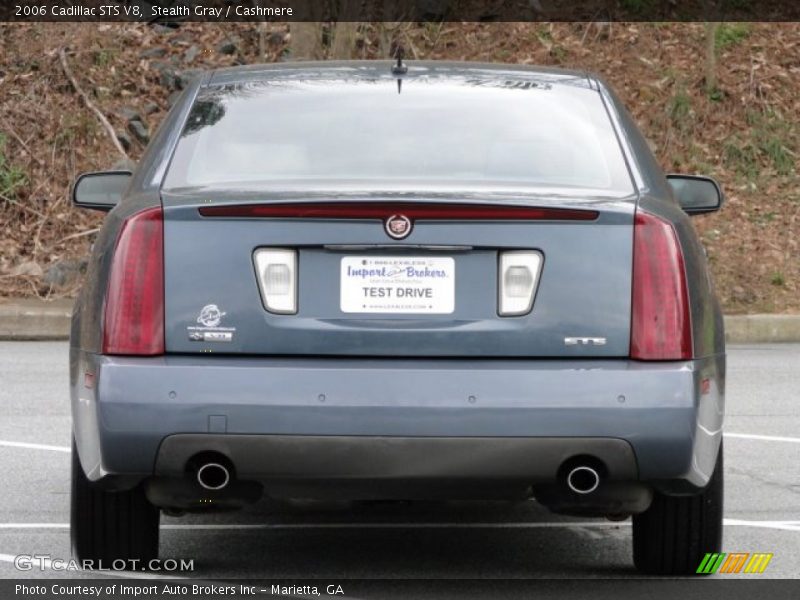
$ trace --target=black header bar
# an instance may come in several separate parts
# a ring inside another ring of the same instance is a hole
[[[800,21],[800,3],[796,0],[392,0],[220,0],[1,0],[0,5],[0,21],[13,22],[49,21],[54,22],[178,22],[183,21],[206,22],[325,21],[374,22],[378,21],[409,22],[585,21]]]

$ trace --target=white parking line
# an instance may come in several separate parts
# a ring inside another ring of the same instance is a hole
[[[800,438],[795,437],[775,436],[738,433],[731,433],[727,432],[723,434],[725,437],[756,440],[784,442],[791,443],[800,443]]]
[[[0,523],[0,529],[69,529],[69,523]]]
[[[262,523],[240,524],[161,524],[161,530],[282,530],[317,529],[529,529],[568,528],[614,528],[631,526],[631,521],[614,522],[608,521],[566,522],[463,522],[369,522],[361,523],[345,522],[323,523]],[[762,528],[800,532],[800,521],[795,520],[781,521],[772,520],[764,521],[757,521],[738,519],[724,519],[725,526]],[[0,530],[51,529],[69,529],[69,523],[0,523]]]
[[[0,446],[19,448],[30,449],[53,451],[60,452],[69,453],[71,452],[71,448],[67,446],[59,446],[40,444],[0,440]]]
[[[796,521],[750,521],[735,519],[725,519],[724,524],[728,526],[738,526],[764,528],[800,532],[800,523]]]

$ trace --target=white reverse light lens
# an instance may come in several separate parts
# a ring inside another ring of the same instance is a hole
[[[541,253],[529,251],[509,251],[500,254],[498,280],[499,302],[499,315],[504,316],[517,316],[526,314],[531,311],[539,276],[542,260]]]
[[[268,295],[284,296],[290,293],[291,289],[291,269],[285,264],[268,264],[266,268],[264,277],[265,283],[264,287]]]
[[[504,291],[506,296],[510,298],[528,298],[532,289],[533,283],[533,275],[527,266],[512,266],[507,268],[504,274]]]
[[[255,266],[258,277],[258,281],[263,303],[266,309],[271,312],[281,314],[293,314],[297,312],[297,254],[295,250],[269,248],[257,250],[254,255]]]

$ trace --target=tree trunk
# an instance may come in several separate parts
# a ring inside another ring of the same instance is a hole
[[[359,23],[353,22],[338,22],[332,30],[333,39],[330,54],[330,58],[344,60],[352,58],[353,51]]]
[[[312,60],[321,58],[321,23],[317,22],[295,22],[290,24],[290,55],[292,60]]]
[[[716,65],[716,34],[719,24],[718,22],[706,22],[706,46],[705,69],[705,89],[707,94],[712,94],[717,88]]]
[[[258,51],[259,53],[257,62],[263,62],[266,51],[266,46],[267,22],[260,22],[258,25]]]

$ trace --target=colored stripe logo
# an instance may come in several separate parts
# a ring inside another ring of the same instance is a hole
[[[773,556],[773,553],[753,553],[744,570],[745,573],[763,573]]]
[[[727,574],[736,574],[740,573],[757,574],[763,573],[774,555],[771,553],[706,553],[696,571],[697,574],[713,574],[717,572]]]

